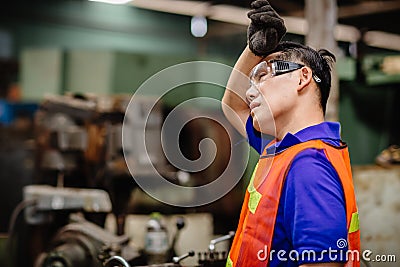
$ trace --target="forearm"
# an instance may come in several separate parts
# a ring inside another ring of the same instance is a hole
[[[245,135],[245,130],[244,126],[249,115],[250,111],[248,104],[246,100],[246,92],[250,85],[249,80],[249,75],[254,66],[258,64],[262,59],[262,58],[253,54],[247,46],[242,53],[236,63],[233,70],[227,83],[226,89],[222,101],[223,105],[222,106],[224,112],[227,118],[239,132],[243,135]]]

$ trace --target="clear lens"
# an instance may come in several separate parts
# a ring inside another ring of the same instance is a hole
[[[288,73],[299,69],[305,66],[305,65],[293,62],[281,60],[270,60],[268,61],[263,61],[254,67],[250,75],[250,80],[251,86],[259,86],[261,79],[263,79]],[[318,84],[321,80],[314,74],[313,77]]]
[[[254,67],[250,75],[250,81],[252,86],[257,86],[259,85],[261,80],[263,77],[265,78],[273,76],[273,69],[271,65],[271,63],[268,63],[264,61],[263,61]]]

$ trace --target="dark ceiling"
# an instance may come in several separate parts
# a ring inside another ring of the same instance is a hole
[[[400,15],[400,0],[337,0],[338,6],[338,23],[354,26],[361,30],[376,30],[400,34],[400,25],[399,21]],[[279,14],[285,16],[295,16],[304,17],[304,12],[305,0],[269,0],[270,3]],[[249,8],[252,1],[250,0],[204,0],[213,4],[225,4]]]

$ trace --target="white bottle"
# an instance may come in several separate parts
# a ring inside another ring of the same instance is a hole
[[[146,225],[147,229],[145,240],[145,251],[147,258],[147,264],[152,264],[165,263],[168,261],[169,243],[168,234],[160,213],[154,213],[150,214],[150,218]]]

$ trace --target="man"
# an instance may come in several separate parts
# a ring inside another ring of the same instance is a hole
[[[347,147],[340,139],[340,123],[323,121],[331,84],[331,64],[336,58],[326,50],[315,51],[309,47],[297,43],[287,42],[279,42],[286,31],[283,21],[265,0],[258,0],[252,3],[253,10],[248,13],[251,23],[248,30],[248,44],[236,63],[223,98],[223,109],[227,118],[242,135],[247,136],[251,146],[261,155],[247,190],[238,226],[226,266],[345,266],[359,266],[359,251],[360,247],[358,217]],[[274,136],[274,140],[268,140],[265,136]]]

